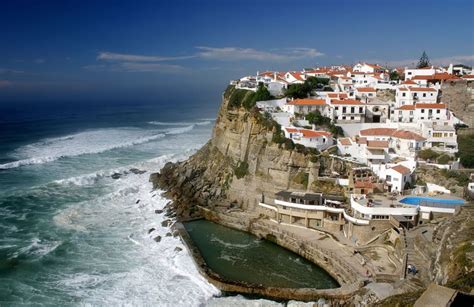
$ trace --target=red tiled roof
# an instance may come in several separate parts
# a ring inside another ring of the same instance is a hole
[[[304,81],[303,76],[302,78],[301,73],[297,72],[287,72],[291,75],[296,79],[300,81]]]
[[[373,140],[375,141],[367,141],[367,147],[378,148],[388,148],[389,144],[388,141],[379,141]]]
[[[393,167],[392,168],[392,169],[399,173],[403,175],[409,174],[411,173],[410,169],[402,165],[397,165]]]
[[[294,105],[325,105],[326,103],[327,102],[323,99],[295,99],[295,100],[287,102],[287,104]]]
[[[376,92],[376,90],[374,88],[370,87],[360,87],[356,89],[359,92]]]
[[[367,138],[363,137],[359,137],[359,139],[358,137],[356,141],[357,143],[358,144],[367,144]]]
[[[317,131],[306,129],[288,128],[284,128],[286,129],[288,133],[302,133],[304,138],[319,137],[324,136],[328,137],[333,135],[332,134],[328,132],[324,131]]]
[[[407,80],[402,83],[402,84],[407,85],[407,84],[410,85],[416,85],[417,83],[413,81],[410,79],[411,80]]]
[[[330,98],[348,98],[348,97],[347,93],[343,93],[339,92],[337,93],[331,92],[333,93],[327,93],[327,96]]]
[[[436,89],[432,88],[420,87],[409,87],[410,91],[425,92],[436,92]]]
[[[355,181],[354,186],[356,188],[366,188],[370,189],[374,188],[374,184],[372,182],[368,181]]]
[[[396,130],[392,135],[392,136],[397,138],[404,139],[420,141],[426,140],[425,138],[418,134],[414,132],[403,130]]]
[[[346,145],[344,146],[350,145],[352,144],[351,140],[348,138],[339,138],[338,140],[341,144],[342,145]]]
[[[399,108],[397,109],[400,110],[415,110],[415,106],[413,105],[404,105]]]
[[[446,109],[447,107],[447,105],[442,103],[417,103],[419,104],[415,104],[415,108],[418,109]]]
[[[333,100],[332,99],[331,104],[340,105],[363,105],[365,104],[358,100],[349,99],[345,99],[347,100]]]
[[[426,140],[422,136],[414,132],[403,130],[398,130],[394,128],[368,128],[370,129],[365,129],[360,131],[360,135],[363,136],[389,136],[397,138],[413,140],[422,141],[420,140]]]

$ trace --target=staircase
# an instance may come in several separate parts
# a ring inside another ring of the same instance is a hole
[[[410,273],[406,273],[406,280],[412,281],[416,284],[423,286],[424,285],[428,285],[430,281],[430,277],[429,270],[430,269],[429,262],[424,258],[415,250],[414,243],[414,238],[412,234],[408,233],[405,238],[406,240],[407,266],[410,264],[415,266],[418,272],[414,275]]]

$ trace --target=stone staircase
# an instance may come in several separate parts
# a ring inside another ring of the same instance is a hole
[[[408,233],[405,238],[406,240],[407,266],[410,264],[415,266],[418,272],[414,275],[409,273],[406,274],[406,280],[411,282],[415,285],[423,287],[428,285],[430,281],[430,276],[429,272],[430,268],[430,263],[419,253],[415,250],[414,243],[414,238],[412,234]]]

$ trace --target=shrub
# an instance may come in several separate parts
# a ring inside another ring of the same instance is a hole
[[[240,161],[236,167],[234,168],[234,172],[235,176],[239,179],[245,177],[248,173],[248,168],[249,166],[247,162],[245,161]]]
[[[474,168],[474,134],[469,134],[471,135],[458,135],[457,139],[458,143],[458,151],[457,155],[460,159],[461,164],[465,167],[468,168]]]
[[[443,169],[442,171],[441,169],[441,174],[445,177],[449,179],[453,178],[454,179],[457,181],[458,185],[462,186],[466,186],[469,182],[469,178],[468,175],[463,172],[461,172],[453,170],[449,170]]]
[[[430,149],[424,149],[418,152],[418,157],[424,160],[434,160],[439,157],[440,154]]]
[[[304,185],[306,188],[307,184],[308,186],[309,174],[305,172],[298,172],[293,178],[293,180],[295,183]]]
[[[454,159],[450,156],[445,154],[442,155],[437,158],[437,163],[440,164],[447,164],[453,160]]]

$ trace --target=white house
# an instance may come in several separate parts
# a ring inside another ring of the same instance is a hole
[[[423,148],[424,144],[425,138],[419,134],[411,131],[395,129],[396,128],[370,128],[359,131],[359,136],[364,137],[368,140],[377,140],[388,141],[389,145],[390,151],[394,153],[395,155],[407,158],[415,158],[417,151]]]
[[[407,184],[411,184],[413,180],[413,170],[410,169],[400,164],[399,164],[387,169],[385,173],[385,181],[389,192],[402,192],[405,188]]]
[[[457,137],[455,128],[447,121],[426,121],[418,123],[421,131],[422,131],[422,136],[426,138],[425,147],[431,148],[435,149],[439,151],[444,151],[452,153],[456,153],[458,150]]]
[[[317,131],[306,129],[284,127],[283,129],[286,137],[290,139],[295,143],[303,145],[311,148],[315,148],[321,151],[333,145],[334,141],[331,133],[324,131]]]
[[[330,117],[336,122],[341,123],[363,123],[365,120],[365,110],[366,104],[358,100],[348,99],[338,100],[334,99],[330,101],[331,110],[330,108],[331,113],[332,113]]]
[[[438,96],[438,92],[435,88],[423,87],[400,87],[396,89],[395,101],[396,107],[400,107],[404,105],[413,105],[416,103],[436,103]]]
[[[419,121],[430,120],[448,120],[450,115],[449,111],[446,104],[440,103],[416,103],[415,106],[415,120],[421,120]]]
[[[361,99],[370,98],[375,98],[376,96],[376,89],[372,87],[359,87],[355,89],[355,95],[356,97]]]
[[[390,160],[389,153],[389,141],[369,140],[364,137],[358,137],[354,139],[348,138],[339,138],[337,141],[338,154],[345,156],[349,156],[356,162],[369,165],[374,164],[386,163]]]
[[[293,115],[297,113],[302,114],[307,114],[313,112],[317,110],[322,114],[326,115],[328,112],[327,110],[328,106],[325,99],[294,99],[296,100],[289,101],[281,108],[286,112],[293,114]]]
[[[357,64],[353,66],[353,71],[357,72],[370,73],[383,72],[383,68],[380,65],[376,64],[361,63],[357,63]]]
[[[416,76],[421,75],[427,76],[428,75],[432,75],[436,73],[436,69],[432,66],[431,67],[419,68],[405,68],[405,80],[411,79]]]
[[[294,72],[286,72],[284,75],[284,80],[291,84],[300,84],[304,83],[305,79],[304,75],[302,73],[293,71]]]

